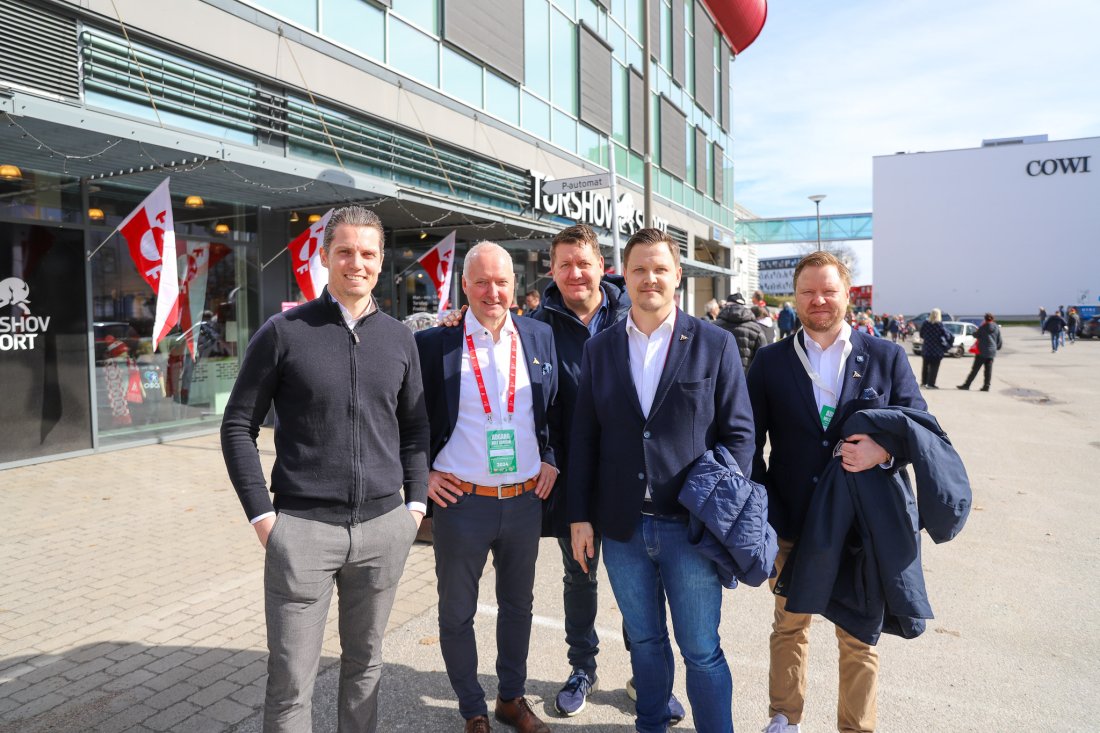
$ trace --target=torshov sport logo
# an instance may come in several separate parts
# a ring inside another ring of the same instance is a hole
[[[0,316],[0,351],[23,350],[34,349],[39,335],[47,331],[51,317],[32,316],[29,306],[30,288],[21,278],[10,277],[0,280],[0,308],[10,306],[13,310],[17,307],[22,310],[22,316]]]

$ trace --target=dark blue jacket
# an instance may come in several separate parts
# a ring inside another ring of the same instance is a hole
[[[689,540],[702,554],[715,562],[723,587],[734,588],[740,581],[757,587],[773,575],[774,563],[778,548],[775,532],[767,522],[767,493],[764,487],[746,478],[724,445],[720,444],[708,451],[695,462],[679,495],[679,502],[689,510]]]
[[[777,325],[780,330],[785,332],[795,330],[798,323],[797,315],[792,307],[785,305],[779,312]]]
[[[585,344],[590,338],[588,327],[564,305],[559,288],[552,282],[544,292],[541,306],[532,315],[533,319],[549,324],[553,331],[555,347],[557,352],[558,386],[557,402],[560,406],[562,427],[567,433],[572,423],[580,377],[581,362]],[[554,490],[548,498],[545,507],[543,535],[569,538],[570,530],[565,506],[568,460],[568,441],[561,441],[556,457],[561,470]],[[600,326],[602,332],[627,316],[630,306],[630,300],[625,288],[625,279],[616,275],[605,275],[600,282],[600,288],[607,300],[607,311]]]
[[[795,353],[792,339],[787,339],[760,349],[748,373],[748,388],[752,404],[757,448],[751,477],[767,486],[769,497],[769,521],[781,538],[793,540],[799,536],[811,497],[840,437],[841,426],[855,411],[891,406],[902,406],[926,409],[907,357],[898,344],[853,330],[852,341],[853,348],[846,365],[839,403],[828,430],[822,428],[811,382]],[[769,437],[771,450],[765,470],[764,445]],[[793,337],[804,343],[805,332],[801,331]]]
[[[430,426],[429,468],[453,432],[458,416],[462,356],[466,348],[463,326],[453,327],[437,327],[417,332],[415,338],[422,368],[424,394]],[[553,405],[557,390],[557,370],[553,334],[548,326],[530,318],[512,317],[520,338],[531,385],[535,424],[541,460],[551,465],[556,465],[554,445],[560,436],[558,411]]]
[[[913,639],[925,630],[925,619],[933,618],[921,568],[920,531],[923,527],[937,544],[954,538],[965,525],[972,503],[971,487],[961,459],[933,416],[920,410],[895,408],[858,411],[843,424],[844,437],[866,432],[900,462],[911,464],[916,477],[916,498],[906,471],[875,468],[854,474],[843,470],[839,458],[832,459],[815,491],[803,530],[777,584],[776,593],[787,596],[786,609],[794,613],[819,613],[865,643],[876,644],[882,632]]]
[[[648,418],[643,415],[629,365],[626,319],[590,339],[585,348],[573,422],[571,427],[567,511],[570,522],[592,522],[603,535],[618,541],[629,541],[638,523],[647,484],[651,487],[656,512],[666,514],[685,513],[677,498],[689,471],[698,458],[718,444],[725,445],[739,465],[750,465],[754,444],[752,414],[745,387],[745,379],[735,339],[725,330],[678,311],[665,364]]]
[[[922,343],[921,354],[923,359],[934,361],[943,359],[945,355],[954,345],[954,337],[941,322],[934,322],[927,320],[921,325],[920,332]]]

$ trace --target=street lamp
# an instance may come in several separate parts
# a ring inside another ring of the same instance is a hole
[[[807,198],[815,203],[816,210],[817,230],[817,247],[818,251],[821,251],[821,231],[820,208],[820,202],[827,196],[823,194],[814,194],[816,195],[811,195]]]

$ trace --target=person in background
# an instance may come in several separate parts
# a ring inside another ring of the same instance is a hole
[[[997,353],[1003,346],[1001,330],[992,313],[986,313],[982,324],[975,333],[978,352],[974,358],[971,370],[964,383],[956,388],[967,391],[980,369],[984,367],[983,384],[980,391],[989,391],[990,387],[993,361]]]
[[[946,329],[942,322],[942,311],[938,308],[933,308],[920,329],[922,366],[921,373],[921,388],[938,389],[936,382],[941,362],[947,352],[953,345],[953,337]]]
[[[896,343],[899,339],[899,336],[901,332],[901,325],[899,321],[900,316],[897,315],[893,316],[887,316],[886,331],[889,335],[892,341]]]
[[[751,309],[756,322],[763,330],[765,335],[766,343],[772,343],[776,340],[775,337],[776,332],[774,325],[775,322],[766,309],[754,304]]]
[[[1078,331],[1080,327],[1080,317],[1076,308],[1074,307],[1070,307],[1066,318],[1067,324],[1068,339],[1071,344],[1075,343]]]
[[[705,306],[705,310],[704,319],[710,321],[714,321],[721,309],[717,300],[713,298],[707,302]]]
[[[531,316],[540,308],[541,298],[540,293],[536,290],[532,289],[525,294],[525,306],[524,315]]]
[[[779,331],[779,339],[785,338],[793,333],[797,327],[797,316],[790,302],[784,302],[777,319],[777,323]]]
[[[1063,305],[1059,305],[1057,311],[1057,315],[1062,318],[1063,322],[1067,321],[1065,308]],[[1064,325],[1062,330],[1059,334],[1060,345],[1064,346],[1066,341],[1065,336],[1066,329]]]
[[[717,317],[715,324],[733,334],[737,343],[743,368],[747,371],[756,352],[762,347],[768,343],[763,327],[755,321],[752,311],[746,306],[744,296],[740,293],[735,293],[729,298]]]
[[[1039,311],[1040,331],[1044,332],[1046,331],[1045,324],[1046,326],[1047,312],[1045,307],[1040,307]]]
[[[1064,332],[1066,328],[1066,322],[1058,311],[1046,318],[1044,328],[1050,335],[1051,339],[1052,353],[1056,352],[1061,344],[1064,337]]]

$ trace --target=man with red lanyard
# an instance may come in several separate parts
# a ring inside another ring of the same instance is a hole
[[[498,693],[494,717],[524,733],[549,733],[525,699],[526,665],[532,620],[533,586],[542,519],[542,505],[558,475],[551,441],[558,414],[552,406],[557,388],[555,347],[551,328],[537,320],[510,316],[515,286],[511,256],[498,245],[482,241],[469,250],[464,260],[462,286],[470,305],[462,328],[434,328],[416,334],[431,429],[429,499],[434,502],[434,543],[439,599],[440,646],[450,682],[456,694],[466,733],[489,733],[485,694],[477,678],[478,659],[473,623],[477,608],[479,581],[490,551],[496,571]]]

